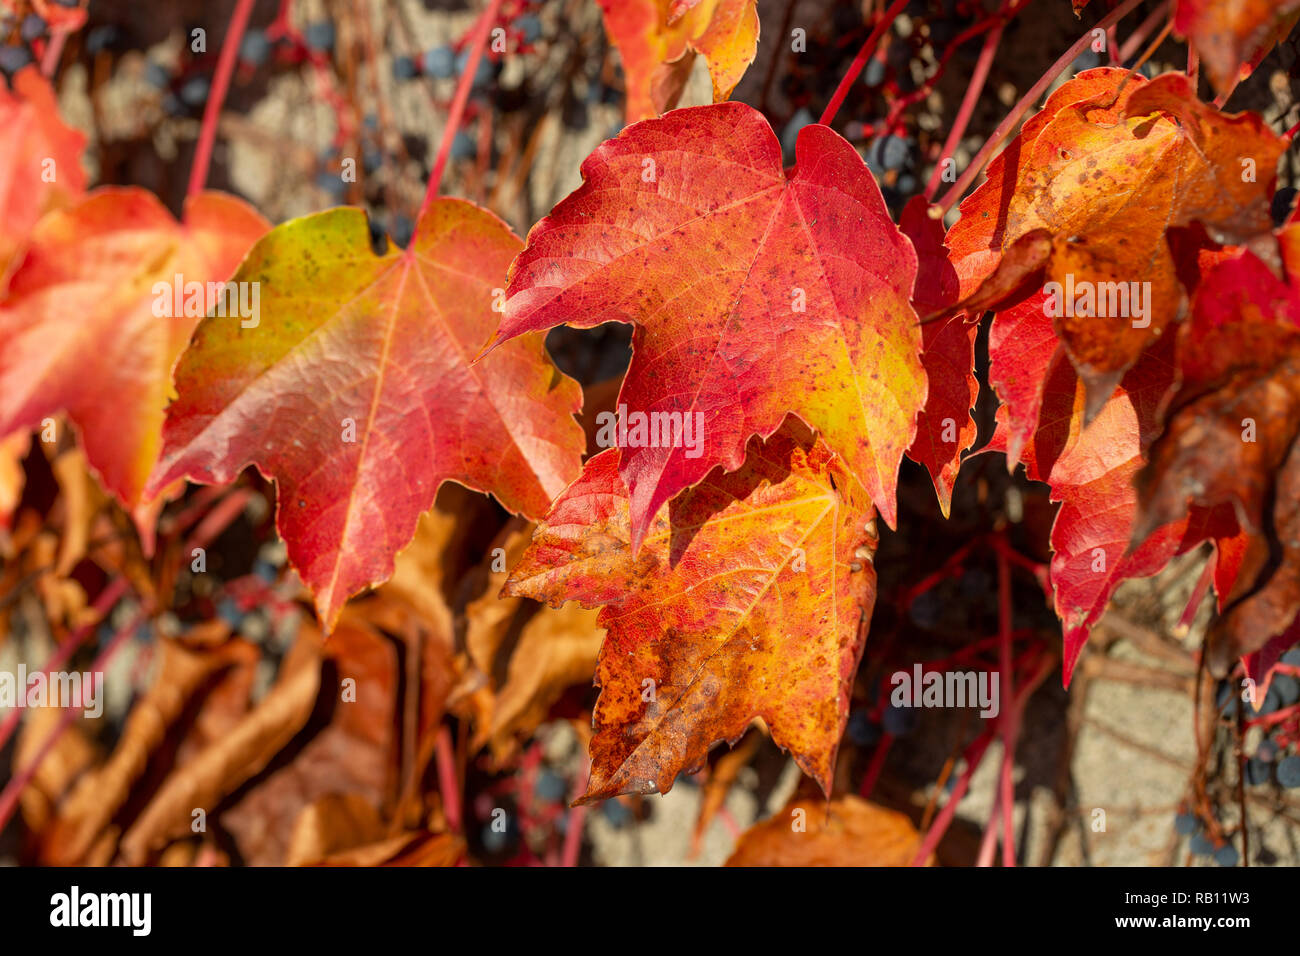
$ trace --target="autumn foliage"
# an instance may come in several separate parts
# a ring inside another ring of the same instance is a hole
[[[574,686],[599,687],[589,734],[590,778],[567,798],[577,804],[664,791],[756,725],[831,799],[860,663],[871,654],[880,540],[897,532],[904,458],[925,468],[945,519],[957,505],[963,461],[993,453],[1048,487],[1056,509],[1040,583],[1061,624],[1060,644],[1010,662],[1010,622],[1004,621],[1006,686],[1030,692],[1050,667],[1068,687],[1092,630],[1125,580],[1157,574],[1177,555],[1205,549],[1219,609],[1205,641],[1204,665],[1220,677],[1240,664],[1264,690],[1300,629],[1300,221],[1274,222],[1278,162],[1292,142],[1256,113],[1225,111],[1226,98],[1297,21],[1300,3],[1175,0],[1165,19],[1196,55],[1191,69],[1147,76],[1118,61],[1074,73],[1067,59],[967,168],[902,206],[830,115],[787,138],[756,105],[728,101],[763,42],[789,43],[749,0],[599,0],[604,25],[622,66],[627,124],[581,162],[581,184],[520,236],[487,207],[441,195],[438,166],[407,243],[373,245],[364,211],[347,205],[272,224],[243,199],[206,189],[189,195],[179,219],[142,187],[85,184],[82,135],[58,117],[54,89],[33,63],[0,89],[0,520],[7,528],[3,585],[16,588],[40,546],[56,578],[89,560],[100,575],[79,597],[51,577],[44,592],[54,635],[73,652],[125,593],[136,597],[129,635],[168,610],[181,572],[243,505],[250,469],[275,486],[274,534],[288,554],[284,573],[229,600],[300,607],[307,618],[263,697],[252,694],[260,654],[218,622],[193,620],[158,644],[162,676],[134,708],[119,746],[102,762],[81,730],[58,717],[27,718],[2,823],[27,784],[44,786],[49,806],[24,806],[46,862],[150,862],[189,835],[193,810],[240,799],[228,826],[251,833],[294,792],[292,839],[246,852],[248,862],[453,863],[464,856],[449,726],[468,728],[459,746],[505,760]],[[929,863],[936,844],[877,806],[836,795],[834,835],[796,846],[778,817],[743,836],[734,863]],[[631,363],[613,387],[583,390],[547,353],[548,331],[630,326]],[[25,475],[46,445],[64,495],[80,494],[83,527],[45,545],[22,519]],[[464,39],[467,57],[438,162],[444,162],[477,64],[504,15],[494,0]],[[122,829],[125,808],[164,745],[184,758]],[[708,70],[714,103],[677,109],[697,57]],[[1080,37],[1135,8],[1081,2]],[[995,429],[979,438],[980,389],[996,398]],[[999,31],[1026,3],[1004,2],[979,22]],[[891,21],[899,5],[870,4],[866,30]],[[289,759],[282,752],[308,723],[323,728]],[[321,710],[351,680],[358,701]],[[918,580],[948,556],[916,555]],[[425,779],[437,774],[437,812],[429,813]],[[163,733],[193,703],[179,741]],[[790,806],[826,813],[828,804],[796,797]],[[63,777],[38,768],[51,747]],[[107,524],[87,517],[105,495]],[[110,549],[87,542],[115,527]]]

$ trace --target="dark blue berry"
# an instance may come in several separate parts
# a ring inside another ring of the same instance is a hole
[[[331,21],[317,21],[307,25],[304,31],[304,40],[309,49],[326,52],[334,48],[335,38],[335,27]]]
[[[1287,789],[1300,788],[1300,756],[1292,755],[1284,759],[1277,764],[1276,775],[1278,784]]]
[[[43,18],[34,13],[29,13],[23,20],[20,29],[20,35],[22,40],[29,43],[34,40],[45,35],[46,31],[46,24]]]
[[[239,54],[243,61],[253,66],[259,66],[266,62],[272,49],[272,45],[264,30],[258,29],[250,29],[245,35],[241,42]]]
[[[909,615],[912,621],[919,627],[929,630],[937,627],[942,617],[943,609],[943,603],[940,597],[933,591],[927,591],[917,596],[911,603],[909,610]]]
[[[1090,49],[1086,49],[1073,61],[1071,69],[1073,73],[1077,74],[1100,66],[1100,59],[1099,54]]]
[[[873,171],[899,170],[906,162],[910,154],[910,149],[906,141],[902,137],[891,134],[873,140],[869,152],[867,164]]]
[[[1276,691],[1282,708],[1300,701],[1300,681],[1288,674],[1275,674],[1270,684],[1270,693]]]
[[[915,709],[911,708],[899,708],[891,705],[884,710],[882,717],[882,726],[885,731],[896,737],[906,736],[915,729],[918,719]]]
[[[1227,843],[1215,850],[1213,855],[1215,862],[1222,866],[1229,867],[1236,866],[1239,860],[1239,853],[1231,843]]]
[[[490,822],[484,826],[482,832],[482,841],[485,849],[490,853],[496,854],[502,852],[507,848],[509,841],[509,833],[503,830],[495,829]]]
[[[444,45],[426,51],[422,59],[422,67],[425,73],[434,78],[445,79],[453,77],[456,73],[456,56],[451,47]]]
[[[217,603],[217,614],[221,618],[233,628],[237,628],[243,616],[235,601],[228,597],[223,597]]]
[[[493,65],[487,57],[483,56],[479,61],[472,83],[472,87],[481,87],[490,82],[494,73]],[[457,56],[455,64],[455,71],[457,75],[463,74],[467,68],[470,54],[470,50],[464,50]]]
[[[32,56],[25,46],[5,46],[0,48],[0,71],[13,74],[32,62]]]
[[[865,85],[872,87],[878,87],[884,82],[886,75],[886,65],[881,59],[873,58],[867,64],[864,70],[863,75]]]
[[[206,76],[195,76],[185,82],[179,92],[180,99],[188,106],[196,108],[204,104],[207,99],[210,87],[210,82]]]
[[[1277,711],[1282,705],[1281,696],[1275,686],[1270,686],[1258,711],[1259,716],[1269,715]]]
[[[116,46],[120,38],[119,28],[111,24],[105,24],[94,28],[87,33],[86,42],[87,53],[94,55]]]
[[[524,15],[517,18],[514,24],[515,28],[520,31],[524,44],[530,44],[535,43],[542,33],[541,21],[535,15]]]
[[[633,821],[633,813],[623,802],[617,799],[611,799],[604,802],[602,806],[602,813],[611,826],[619,830]]]
[[[1216,848],[1213,843],[1205,833],[1198,833],[1191,837],[1189,844],[1189,848],[1192,854],[1204,856],[1208,856],[1214,853]]]
[[[1174,826],[1175,830],[1179,835],[1190,836],[1199,832],[1201,828],[1201,823],[1198,817],[1193,814],[1187,813],[1180,813],[1175,817]]]
[[[171,77],[169,70],[163,65],[155,61],[149,61],[146,66],[145,73],[145,79],[148,84],[159,89],[165,89],[170,85]]]
[[[340,175],[336,172],[328,170],[323,170],[317,174],[315,182],[318,187],[329,194],[336,201],[341,200],[345,191],[345,187]]]
[[[403,55],[395,58],[393,62],[392,72],[395,80],[400,81],[410,80],[416,76],[418,72],[415,62],[411,57]]]
[[[847,726],[847,733],[851,741],[859,746],[870,746],[878,740],[880,735],[880,728],[872,722],[866,710],[858,709],[851,713]]]
[[[450,151],[450,155],[453,160],[459,160],[473,158],[477,153],[477,148],[473,138],[461,129],[454,136]]]
[[[408,246],[413,234],[414,226],[410,218],[404,214],[398,213],[393,216],[390,228],[390,234],[393,241],[398,245],[404,248]]]
[[[559,802],[565,798],[568,788],[565,779],[551,770],[543,770],[538,777],[534,787],[534,793],[537,798],[545,802]]]

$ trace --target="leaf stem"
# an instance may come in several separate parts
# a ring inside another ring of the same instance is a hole
[[[1091,43],[1091,31],[1087,31],[1077,40],[1022,97],[1003,120],[959,179],[930,212],[932,218],[941,218],[956,204],[1016,127],[1022,118],[1051,84]],[[1105,31],[1137,6],[1140,0],[1126,0],[1096,25]]]
[[[941,180],[945,161],[951,157],[964,133],[982,92],[1003,32],[1004,23],[999,22],[986,37],[969,84],[942,150],[925,189],[927,202],[931,199]]]
[[[870,762],[859,787],[859,795],[865,799],[869,798],[880,775],[894,739],[893,735],[888,732],[883,732],[878,741]]]
[[[1207,561],[1179,620],[1172,632],[1175,637],[1181,638],[1186,636],[1190,631],[1191,624],[1210,586],[1213,582],[1216,566],[1217,550]]]
[[[850,87],[860,74],[876,48],[880,39],[906,5],[907,0],[896,0],[879,19],[871,33],[863,44],[847,72],[841,80],[819,121],[820,125],[830,126]]]
[[[253,7],[253,0],[237,0],[221,50],[212,85],[206,104],[187,191],[187,198],[191,198],[203,190],[206,182],[215,138],[219,114],[229,87],[243,35]]]
[[[1014,784],[1013,777],[1015,752],[1019,729],[1019,715],[1016,707],[1012,706],[1003,711],[1001,722],[1003,749],[999,791],[1003,829],[1002,845],[1004,866],[1015,867],[1014,826]],[[1010,567],[1005,555],[1000,548],[997,554],[999,622],[999,664],[1002,682],[1000,693],[1003,699],[1014,699],[1012,653],[1012,611]],[[994,827],[990,821],[990,831]]]
[[[57,27],[52,30],[49,42],[41,58],[40,71],[45,78],[51,79],[57,67],[69,32],[64,27]]]
[[[966,794],[973,776],[994,737],[994,731],[990,728],[975,739],[962,754],[965,766],[946,803],[935,818],[925,836],[911,864],[913,866],[924,866],[946,832],[954,816],[958,805]]]
[[[455,761],[450,733],[445,723],[438,731],[435,754],[439,784],[443,805],[443,809],[450,831],[459,832],[461,828],[461,801],[460,786],[455,767]]]
[[[1140,49],[1153,28],[1167,13],[1169,5],[1169,0],[1164,2],[1149,14],[1129,36],[1121,46],[1119,56],[1121,64],[1128,61]]]
[[[560,866],[567,868],[572,868],[578,865],[582,841],[583,826],[588,808],[586,805],[571,805],[568,814]],[[573,801],[578,801],[587,789],[590,770],[590,760],[584,760],[574,783]]]
[[[424,198],[416,224],[416,233],[425,213],[438,194],[452,144],[460,123],[475,77],[489,30],[497,15],[502,0],[489,0],[488,5],[475,24],[467,41],[469,56],[457,86]],[[414,245],[414,236],[408,248]]]

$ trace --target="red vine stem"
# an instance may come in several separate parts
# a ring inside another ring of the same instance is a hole
[[[461,804],[460,789],[456,772],[450,733],[446,725],[443,725],[438,732],[435,751],[440,791],[443,799],[443,806],[449,828],[454,832],[459,831],[461,827]]]
[[[253,0],[238,0],[224,39],[212,85],[205,109],[187,191],[187,199],[203,191],[207,178],[219,114],[229,87],[240,45],[253,5]]]
[[[1001,769],[1000,791],[1003,825],[1003,866],[1015,866],[1014,837],[1014,790],[1013,775],[1015,750],[1019,727],[1018,714],[1013,706],[1004,711],[1001,722],[1001,733],[1003,740],[1003,757]],[[1014,699],[1011,626],[1012,620],[1010,566],[1004,553],[999,549],[997,556],[999,591],[999,667],[1001,674],[1003,699]]]
[[[1199,607],[1213,580],[1216,569],[1217,553],[1211,555],[1207,561],[1179,620],[1173,631],[1173,635],[1178,638],[1185,637],[1189,631],[1193,619]]]
[[[986,37],[977,61],[973,74],[939,158],[936,163],[924,192],[927,202],[931,199],[941,180],[945,161],[952,156],[965,131],[984,86],[1001,39],[1004,23],[999,22]]]
[[[182,547],[182,555],[193,549],[206,547],[221,534],[242,511],[253,494],[252,489],[244,488],[234,492],[211,509]],[[86,635],[111,609],[126,592],[128,583],[124,577],[113,578],[92,604],[93,617],[66,638],[47,662],[44,669],[46,674],[62,666],[79,646]],[[69,709],[45,741],[31,762],[0,796],[0,831],[5,825],[14,809],[6,802],[10,787],[17,784],[17,790],[12,799],[17,800],[22,788],[34,775],[63,732],[70,726],[75,716],[75,709]],[[122,642],[148,616],[150,609],[143,605],[129,623],[113,636],[92,667],[92,671],[102,671]],[[0,728],[0,749],[7,742],[18,722],[21,711],[16,708]]]
[[[40,71],[45,78],[51,78],[56,70],[69,32],[64,27],[56,27],[52,31],[50,40],[41,58]]]
[[[942,838],[955,814],[957,806],[964,797],[974,774],[994,737],[994,731],[991,729],[986,731],[970,744],[963,753],[965,767],[942,810],[936,816],[918,850],[912,862],[911,866],[923,866]]]
[[[928,211],[933,218],[942,218],[959,200],[999,149],[1023,117],[1056,78],[1090,45],[1092,39],[1090,30],[1082,35],[1022,97],[1003,120],[959,179],[937,204]],[[1106,30],[1137,6],[1140,0],[1127,0],[1102,20],[1097,26]]]
[[[942,810],[937,814],[912,862],[911,866],[923,866],[942,839],[969,787],[971,781],[996,733],[998,728],[989,728],[968,745],[962,756],[965,767]],[[1032,694],[1051,670],[1056,658],[1050,655],[1041,655],[1037,668],[1022,684],[1011,706],[1017,713],[1022,712]],[[1032,657],[1034,653],[1032,649],[1021,656],[1020,661]]]
[[[1258,717],[1247,720],[1244,725],[1245,729],[1261,726],[1267,728],[1284,723],[1290,718],[1300,715],[1300,704],[1293,704],[1271,714]]]
[[[86,622],[68,634],[45,664],[43,669],[47,680],[52,671],[61,668],[81,644],[89,633],[107,614],[128,589],[128,579],[119,576],[110,581],[93,603],[90,616]],[[0,751],[4,748],[20,721],[22,710],[14,707],[0,727]]]
[[[1158,22],[1166,16],[1170,5],[1169,0],[1166,0],[1145,18],[1121,46],[1119,57],[1121,63],[1126,62],[1133,57],[1142,46]]]
[[[22,792],[63,733],[78,717],[78,708],[69,706],[65,708],[56,727],[49,733],[34,756],[8,783],[0,794],[0,831],[4,830],[18,804]],[[125,625],[116,632],[91,666],[91,673],[102,673],[116,652],[147,616],[145,609],[141,608]]]
[[[860,74],[873,53],[880,39],[906,5],[909,0],[897,0],[880,16],[873,30],[860,49],[849,69],[840,82],[819,121],[821,125],[829,126],[847,95],[849,89]]]
[[[489,30],[498,13],[502,0],[489,0],[488,5],[475,24],[468,40],[469,57],[458,83],[424,198],[416,224],[416,233],[425,213],[438,194],[453,140],[458,129],[481,58]],[[414,248],[414,235],[408,248]]]
[[[997,842],[997,830],[996,821],[1001,816],[1002,794],[1000,790],[995,792],[989,820],[984,832],[975,866],[981,868],[993,866]]]
[[[895,738],[888,732],[883,732],[873,753],[871,761],[860,785],[859,793],[864,799],[869,797],[883,769],[886,757]]]
[[[874,125],[885,130],[892,130],[905,110],[933,93],[935,87],[941,79],[951,59],[965,42],[998,26],[1003,26],[1013,19],[1031,0],[1018,0],[1016,2],[983,20],[977,22],[959,34],[947,45],[934,70],[917,89],[894,100],[884,121]]]
[[[561,861],[561,866],[568,868],[576,867],[578,863],[582,840],[583,823],[588,809],[586,805],[580,805],[569,808]],[[574,800],[580,799],[587,789],[590,769],[590,761],[585,759],[575,781]]]

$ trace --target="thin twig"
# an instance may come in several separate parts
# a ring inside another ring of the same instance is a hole
[[[253,6],[253,0],[237,0],[221,50],[210,93],[206,104],[187,191],[187,197],[193,197],[203,190],[206,182],[217,129],[217,120],[230,84],[242,38]]]
[[[942,218],[960,199],[1000,148],[1004,140],[1008,138],[1023,117],[1052,83],[1079,55],[1090,43],[1092,34],[1086,33],[1074,43],[1023,96],[994,131],[978,154],[953,186],[936,205],[928,210],[933,218]],[[1106,29],[1136,7],[1140,0],[1127,0],[1099,23],[1099,28]]]

